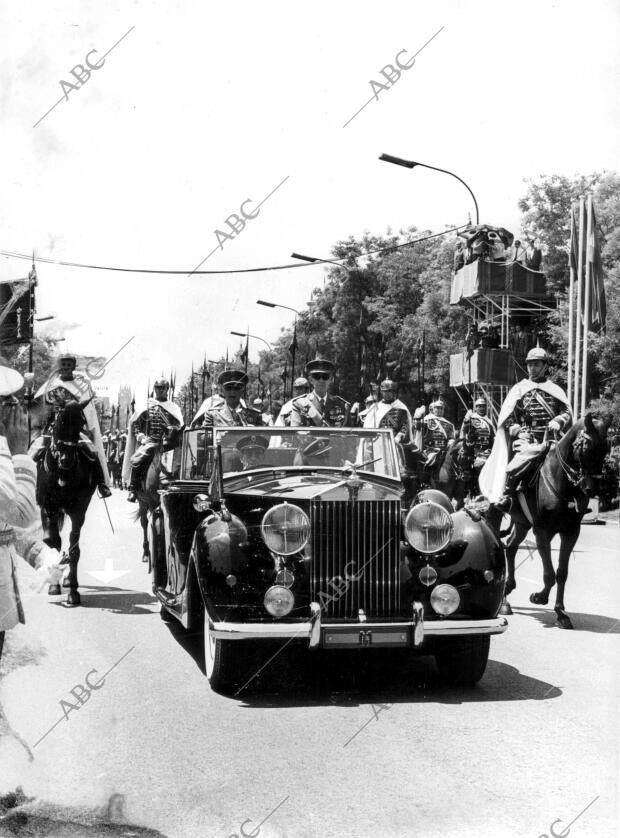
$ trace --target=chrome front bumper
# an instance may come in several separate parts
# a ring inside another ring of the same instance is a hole
[[[217,639],[235,640],[254,639],[308,639],[310,648],[320,647],[389,646],[420,646],[425,637],[443,637],[469,635],[501,634],[506,630],[508,623],[505,617],[476,620],[450,620],[446,619],[424,622],[423,609],[421,603],[414,603],[411,620],[398,622],[322,623],[321,610],[317,603],[311,603],[312,619],[301,623],[250,623],[214,622],[210,624],[212,636]]]

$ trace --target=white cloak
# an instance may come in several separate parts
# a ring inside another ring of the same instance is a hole
[[[508,442],[508,430],[505,426],[506,421],[512,413],[518,400],[526,393],[531,390],[537,388],[564,403],[572,415],[568,399],[563,390],[552,381],[535,382],[528,379],[524,379],[512,387],[507,396],[499,413],[497,431],[491,452],[479,475],[479,484],[481,493],[492,503],[497,503],[504,494],[509,449]]]
[[[63,388],[73,395],[78,402],[82,402],[93,397],[94,393],[88,380],[80,374],[75,375],[71,380],[62,380],[58,372],[54,372],[40,388],[35,395],[35,400],[43,397],[47,406],[53,403],[47,394],[57,388]],[[87,426],[91,434],[98,458],[101,464],[106,484],[110,486],[110,481],[107,464],[97,413],[92,399],[83,411]]]
[[[410,412],[406,405],[400,399],[396,399],[390,403],[382,401],[376,402],[367,409],[363,421],[363,428],[378,428],[382,419],[393,409],[406,411],[408,426],[408,436],[409,440],[413,440],[413,435],[412,420]]]
[[[179,427],[183,426],[184,422],[183,415],[180,407],[174,402],[169,400],[163,401],[159,401],[155,398],[149,397],[146,405],[135,411],[130,418],[128,426],[126,445],[123,459],[122,476],[123,481],[129,483],[131,472],[131,458],[135,452],[137,445],[136,435],[134,424],[148,409],[152,405],[156,404],[168,413],[171,418],[175,420]]]

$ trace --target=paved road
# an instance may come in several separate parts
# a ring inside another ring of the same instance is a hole
[[[11,634],[25,664],[2,679],[0,699],[13,730],[31,749],[33,760],[15,737],[5,736],[0,746],[0,792],[22,783],[27,794],[61,805],[102,806],[114,792],[125,796],[127,817],[174,838],[244,835],[289,837],[322,836],[533,836],[560,834],[576,816],[571,836],[618,835],[618,668],[620,535],[617,520],[584,528],[571,564],[566,600],[576,628],[572,633],[556,629],[551,610],[529,606],[528,595],[540,586],[540,561],[522,550],[509,632],[493,640],[488,671],[478,688],[452,691],[439,685],[431,659],[408,663],[385,657],[368,664],[354,655],[321,660],[289,647],[252,687],[233,700],[212,693],[202,671],[200,638],[189,638],[160,621],[145,567],[139,561],[140,535],[122,495],[117,491],[109,504],[117,534],[111,533],[100,501],[95,501],[84,532],[81,571],[83,607],[71,611],[42,597],[28,604],[29,625]],[[68,708],[72,689],[88,676],[99,687],[77,711]],[[86,571],[102,571],[110,558],[121,575],[107,584]]]

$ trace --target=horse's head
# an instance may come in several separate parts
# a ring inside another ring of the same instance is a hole
[[[58,467],[62,471],[67,471],[74,468],[80,432],[84,424],[84,409],[91,399],[81,402],[68,402],[58,411],[52,432],[52,449],[55,453]]]
[[[607,432],[613,417],[595,418],[592,413],[587,413],[582,421],[576,423],[574,436],[571,445],[572,456],[577,473],[578,480],[577,484],[582,491],[589,496],[596,494],[602,473],[604,459],[607,453]]]

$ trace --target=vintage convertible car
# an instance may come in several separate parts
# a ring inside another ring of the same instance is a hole
[[[312,649],[366,649],[399,648],[435,656],[441,674],[452,683],[476,683],[485,672],[491,635],[505,631],[508,621],[498,616],[505,580],[503,544],[474,510],[454,512],[445,494],[428,490],[408,501],[403,483],[403,466],[391,430],[324,428],[241,428],[190,429],[168,465],[169,478],[160,491],[161,502],[152,519],[153,588],[162,605],[162,619],[177,618],[187,630],[203,625],[206,673],[214,690],[227,691],[252,675],[250,663],[270,641],[301,642]]]

